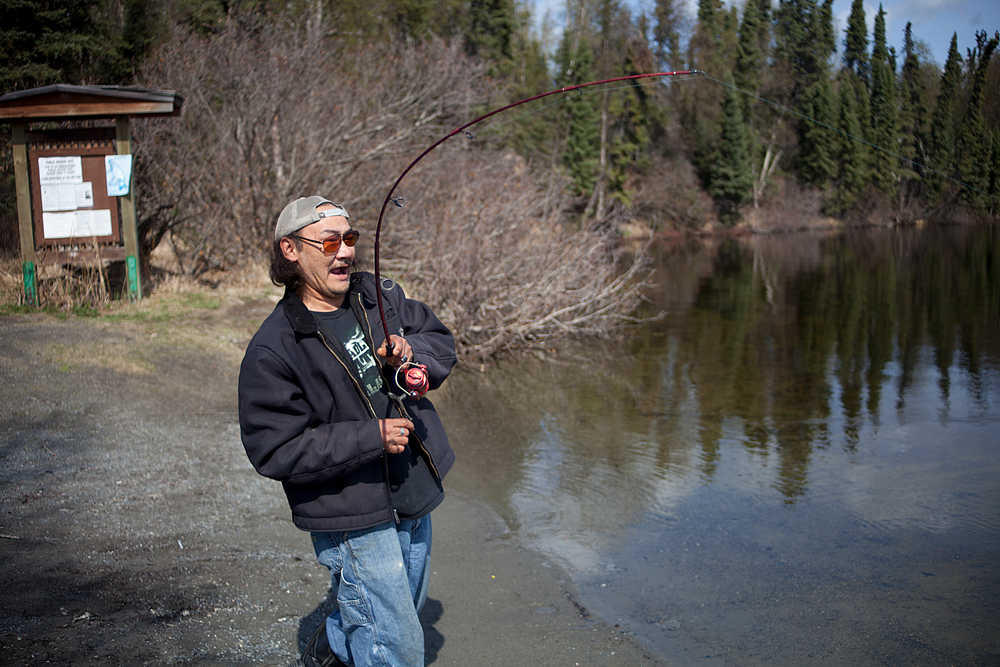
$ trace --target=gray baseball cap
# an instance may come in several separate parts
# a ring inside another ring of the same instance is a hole
[[[279,214],[275,228],[275,242],[283,237],[288,236],[308,225],[328,217],[342,216],[349,219],[350,217],[346,209],[341,205],[317,195],[297,198],[285,206]],[[320,212],[315,209],[324,204],[331,204],[334,208]]]

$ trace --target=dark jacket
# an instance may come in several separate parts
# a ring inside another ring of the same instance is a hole
[[[239,412],[242,440],[250,461],[259,473],[282,482],[296,527],[312,531],[354,530],[394,520],[382,437],[366,394],[348,369],[351,362],[341,342],[323,338],[314,319],[296,294],[287,292],[249,343],[239,374]],[[400,286],[390,283],[382,294],[389,331],[403,336],[411,345],[415,362],[426,364],[432,389],[440,385],[456,362],[454,342],[450,333],[425,304],[406,298]],[[424,397],[397,401],[397,408],[416,425],[409,446],[421,447],[429,455],[431,471],[441,480],[455,461],[442,424],[430,401]],[[374,275],[368,273],[354,273],[347,298],[373,351],[385,340],[376,304]]]

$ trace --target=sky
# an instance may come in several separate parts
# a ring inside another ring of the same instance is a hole
[[[890,45],[895,47],[900,65],[902,61],[903,33],[907,21],[912,22],[913,39],[926,45],[932,59],[939,65],[944,65],[952,34],[957,32],[959,53],[964,57],[967,49],[975,46],[975,30],[985,29],[992,33],[1000,29],[1000,0],[883,0],[882,4],[886,12],[887,36]],[[533,5],[535,18],[540,23],[547,11],[557,31],[563,19],[565,0],[525,0],[529,5]],[[843,36],[852,0],[834,0],[834,21],[838,36],[838,55],[843,46]],[[863,0],[869,29],[869,39],[879,4],[879,0]],[[644,8],[651,16],[654,0],[624,0],[637,12]],[[693,19],[698,0],[681,0],[685,5],[689,16]],[[728,7],[734,0],[724,0]],[[744,0],[735,0],[741,6]]]

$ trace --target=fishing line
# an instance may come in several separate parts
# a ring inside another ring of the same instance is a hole
[[[531,96],[494,109],[454,129],[437,140],[411,161],[397,178],[388,192],[381,207],[376,226],[374,241],[374,272],[377,286],[380,282],[380,235],[386,209],[393,200],[395,190],[406,176],[424,157],[453,136],[495,115],[524,104],[554,95],[566,93],[588,87],[606,85],[626,81],[636,81],[642,79],[680,76],[692,74],[690,70],[643,73],[592,81],[558,88]],[[387,356],[391,356],[394,347],[390,337],[384,310],[383,290],[376,288],[376,299],[385,340]]]
[[[568,105],[572,97],[556,97],[550,101],[521,110],[515,115],[503,120],[495,120],[486,127],[484,133],[506,127],[528,118],[536,116],[553,107],[561,105]],[[641,80],[610,85],[606,85],[599,88],[582,89],[573,91],[572,95],[593,95],[599,92],[612,92],[626,90],[633,90],[639,87],[644,87],[648,90],[658,90],[657,85],[664,86],[669,82],[661,79],[656,81],[646,80]],[[692,70],[689,75],[672,77],[671,81],[686,81],[695,79],[700,72],[696,70]]]
[[[482,138],[489,140],[494,138],[494,134],[507,127],[523,121],[528,118],[539,116],[546,111],[558,106],[569,104],[571,97],[555,97],[548,101],[518,110],[517,114],[512,114],[508,119],[491,121],[484,129],[482,133]],[[611,84],[601,86],[599,90],[611,92],[626,90],[633,90],[638,87],[644,87],[647,91],[660,92],[673,81],[685,82],[694,80],[703,72],[696,70],[692,70],[686,73],[680,73],[667,79],[663,78],[654,80],[642,79]],[[397,194],[391,197],[391,202],[397,207],[402,208],[408,203],[408,199],[404,196]],[[581,88],[573,91],[571,95],[591,95],[598,93],[598,88]],[[480,140],[480,136],[467,129],[462,131],[463,135],[470,141]]]

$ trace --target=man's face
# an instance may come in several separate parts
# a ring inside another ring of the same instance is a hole
[[[288,260],[297,262],[304,282],[298,293],[306,306],[312,310],[331,310],[341,305],[349,287],[350,269],[355,259],[355,249],[342,242],[336,254],[327,256],[318,244],[300,240],[297,247],[293,239],[286,237],[281,240],[282,251]],[[348,219],[341,215],[322,219],[299,230],[295,235],[320,242],[338,234],[342,235],[351,228]],[[317,212],[334,208],[327,203],[317,207]]]

